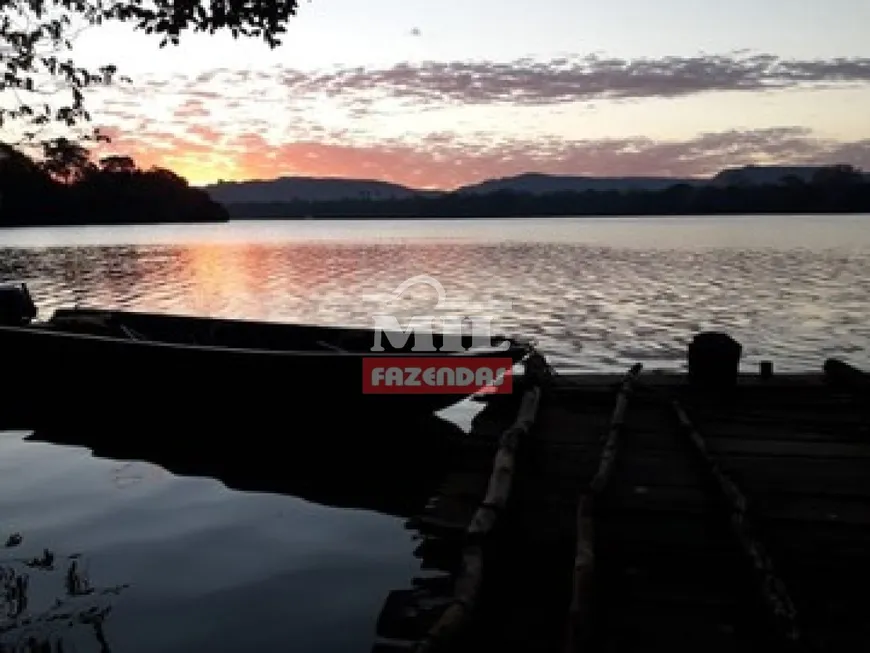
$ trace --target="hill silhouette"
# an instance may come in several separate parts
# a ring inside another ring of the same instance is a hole
[[[526,175],[459,189],[453,192],[408,194],[378,199],[353,194],[328,200],[313,200],[302,197],[283,201],[228,202],[226,206],[233,219],[304,218],[344,219],[355,218],[545,217],[572,216],[755,214],[778,213],[870,213],[870,178],[850,165],[809,168],[747,168],[724,171],[708,180],[667,180],[663,178],[628,178],[548,177],[540,175]]]
[[[416,189],[388,182],[375,180],[313,177],[282,177],[272,180],[256,180],[221,182],[203,187],[214,200],[224,204],[290,201],[300,199],[311,201],[328,201],[338,199],[368,199],[372,200],[403,199],[426,193]]]
[[[724,170],[709,178],[688,178],[657,176],[598,177],[583,175],[555,175],[531,172],[513,176],[492,179],[460,187],[452,191],[423,190],[389,182],[364,179],[312,177],[296,176],[269,180],[223,181],[203,187],[213,199],[225,205],[293,202],[298,201],[323,202],[338,200],[371,200],[375,201],[444,196],[452,193],[468,195],[486,195],[499,192],[512,192],[539,195],[558,193],[583,193],[589,191],[660,191],[680,184],[695,187],[711,185],[718,186],[777,184],[790,177],[809,184],[815,174],[828,169],[824,166],[746,166]]]

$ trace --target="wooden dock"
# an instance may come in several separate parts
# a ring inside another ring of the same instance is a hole
[[[419,534],[422,571],[413,588],[395,591],[383,607],[374,653],[406,651],[512,651],[534,653],[690,651],[742,653],[755,651],[814,652],[870,650],[870,395],[866,375],[836,363],[809,375],[743,374],[732,385],[709,387],[680,374],[648,374],[637,365],[624,376],[558,376],[537,359],[512,396],[493,396],[436,496],[408,525]]]

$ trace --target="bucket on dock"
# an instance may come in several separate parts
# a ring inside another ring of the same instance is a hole
[[[732,387],[736,384],[739,372],[740,360],[742,353],[742,345],[725,333],[713,332],[705,332],[695,336],[688,349],[688,358],[689,380],[692,385],[708,387]]]

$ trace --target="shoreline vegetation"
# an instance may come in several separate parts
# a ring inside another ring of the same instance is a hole
[[[61,138],[45,146],[43,159],[37,162],[11,146],[0,143],[0,227],[75,226],[172,223],[227,222],[230,217],[228,211],[210,197],[206,191],[190,186],[185,179],[169,170],[157,168],[142,171],[129,156],[107,156],[95,162],[86,148]]]
[[[323,220],[494,218],[747,215],[778,214],[870,214],[870,176],[849,165],[819,167],[811,176],[785,175],[774,182],[737,180],[726,183],[689,183],[675,179],[674,185],[657,188],[563,190],[543,192],[506,188],[487,191],[415,192],[399,197],[356,197],[312,200],[217,202],[206,189],[193,187],[182,177],[161,167],[142,171],[129,156],[108,156],[94,162],[89,151],[79,144],[61,139],[45,146],[42,158],[38,162],[10,146],[0,143],[0,228],[199,223],[221,223],[248,220]]]
[[[776,183],[716,185],[678,183],[662,189],[640,190],[594,190],[535,193],[512,190],[501,190],[485,193],[450,192],[438,195],[424,194],[399,198],[363,198],[311,201],[247,202],[225,204],[232,220],[259,219],[414,219],[655,216],[682,216],[776,214],[817,214],[870,213],[870,179],[849,165],[824,168],[807,180],[788,175]]]

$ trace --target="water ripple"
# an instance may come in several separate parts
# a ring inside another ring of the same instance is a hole
[[[671,246],[660,236],[653,247],[610,246],[587,242],[502,242],[496,230],[478,241],[432,242],[410,236],[404,242],[312,242],[231,240],[171,245],[142,243],[0,249],[0,279],[26,279],[43,311],[76,304],[281,321],[371,325],[373,312],[384,309],[362,301],[365,294],[389,293],[409,277],[426,273],[443,284],[449,300],[474,307],[493,302],[511,302],[513,307],[494,322],[501,330],[533,336],[558,366],[604,371],[620,370],[638,360],[670,369],[682,366],[687,339],[700,329],[726,329],[745,344],[748,366],[763,357],[773,358],[782,370],[818,369],[824,356],[839,355],[867,365],[870,340],[870,241],[855,246],[847,229],[838,245],[830,232],[839,224],[831,217],[824,248],[809,242],[784,248],[689,246],[673,232]],[[400,317],[432,313],[437,298],[430,287],[411,287],[389,310]]]

